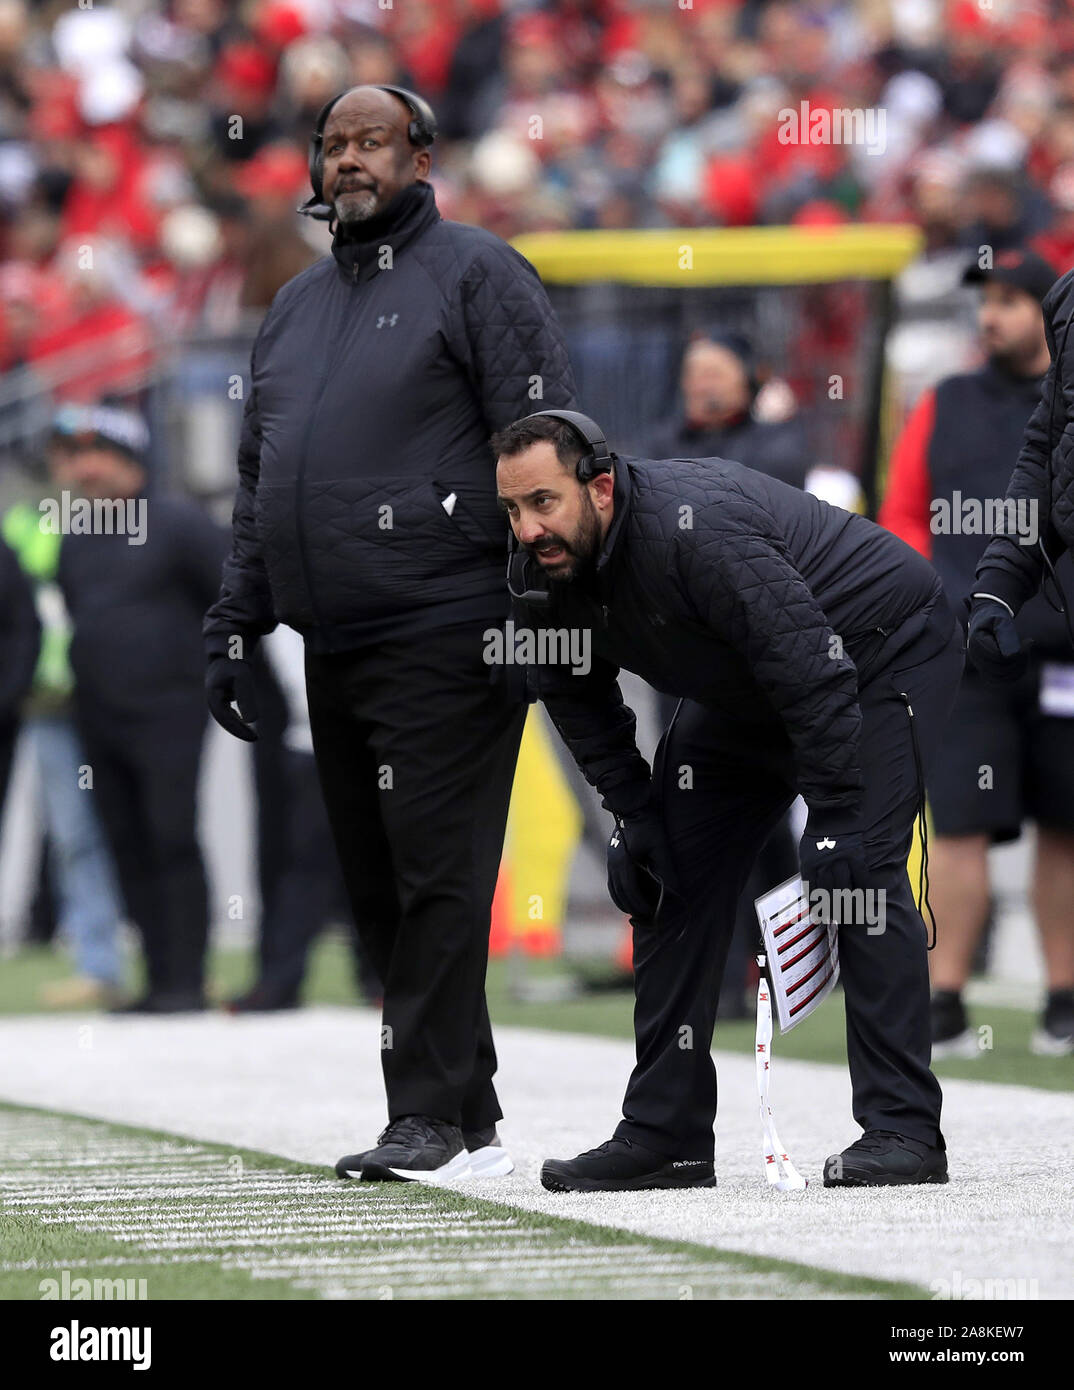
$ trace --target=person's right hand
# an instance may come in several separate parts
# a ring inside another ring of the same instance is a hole
[[[996,685],[1012,683],[1020,678],[1028,668],[1028,649],[1023,647],[1012,614],[1004,604],[994,599],[975,596],[972,601],[969,621],[967,655],[986,682]]]
[[[206,692],[210,712],[218,724],[233,736],[248,742],[256,741],[258,736],[256,731],[257,705],[253,672],[248,661],[217,656],[210,659],[206,674]],[[237,706],[238,714],[232,706]]]
[[[654,810],[646,809],[627,817],[619,817],[608,847],[608,889],[614,903],[632,919],[655,925],[663,907],[668,905],[668,894],[677,897],[677,885],[670,848],[662,820]]]

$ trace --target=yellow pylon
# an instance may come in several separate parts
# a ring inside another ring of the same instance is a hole
[[[567,908],[567,895],[570,871],[582,826],[582,815],[555,755],[543,714],[534,706],[529,712],[522,738],[510,807],[498,902],[495,910],[491,943],[494,953],[516,945],[531,955],[557,954],[562,948],[562,928]]]

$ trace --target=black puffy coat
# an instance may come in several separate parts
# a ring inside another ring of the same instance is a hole
[[[567,665],[534,665],[530,681],[583,771],[612,811],[623,814],[639,808],[649,796],[649,769],[636,749],[634,716],[623,703],[616,678],[621,667],[640,675],[659,691],[703,703],[741,728],[744,743],[789,739],[798,775],[798,787],[810,808],[853,817],[863,791],[858,752],[861,718],[857,689],[922,633],[939,606],[951,614],[935,571],[914,549],[873,523],[735,462],[718,459],[657,461],[619,458],[616,468],[614,516],[591,582],[547,584],[548,606],[516,600],[516,622],[537,628],[589,630],[593,665],[586,675]],[[544,576],[531,563],[516,567],[513,589],[539,591]],[[945,643],[955,622],[952,614],[946,630],[936,629]]]
[[[1020,452],[1007,488],[1006,498],[1029,501],[1036,507],[1036,522],[1041,541],[1054,565],[1064,552],[1074,552],[1074,340],[1067,333],[1074,317],[1074,269],[1057,280],[1042,302],[1045,329],[1052,362],[1044,380],[1039,401],[1026,426]],[[1040,589],[1045,566],[1039,545],[1023,545],[1010,535],[995,535],[978,562],[974,590],[1002,598],[1017,613],[1022,604]]]
[[[490,433],[543,405],[575,406],[574,382],[560,330],[534,267],[508,245],[483,229],[441,219],[431,185],[419,181],[405,189],[383,213],[363,226],[360,241],[336,236],[333,253],[290,281],[278,293],[256,340],[240,450],[232,546],[219,598],[205,620],[208,651],[224,651],[233,632],[253,639],[282,621],[299,630],[315,653],[345,650],[379,638],[469,620],[502,618],[507,609],[502,570],[508,531],[497,505]]]

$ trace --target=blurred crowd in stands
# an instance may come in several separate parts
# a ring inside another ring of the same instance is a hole
[[[321,106],[337,91],[362,82],[402,82],[431,100],[441,124],[431,173],[441,214],[503,235],[556,230],[909,221],[923,231],[924,252],[899,278],[889,356],[902,415],[944,374],[997,365],[963,274],[981,252],[1034,248],[1058,275],[1074,261],[1074,7],[1065,0],[238,0],[135,0],[113,5],[0,0],[0,507],[9,555],[0,547],[0,638],[33,689],[22,715],[44,790],[40,914],[70,945],[74,972],[47,1004],[114,1003],[122,996],[116,930],[123,915],[141,929],[147,961],[165,974],[177,1008],[201,1000],[208,919],[196,824],[196,780],[205,722],[197,631],[227,541],[201,513],[175,511],[176,546],[162,549],[152,595],[127,592],[126,538],[102,549],[40,536],[37,499],[73,481],[84,496],[159,496],[174,479],[154,475],[152,451],[171,423],[144,391],[155,361],[185,339],[200,345],[183,369],[202,382],[201,414],[188,411],[180,441],[187,492],[223,496],[201,460],[233,433],[238,409],[221,388],[278,288],[329,248],[328,228],[294,214],[308,193],[307,140]],[[298,650],[284,633],[262,662],[262,736],[257,760],[260,956],[252,985],[233,1008],[286,1008],[297,1001],[309,947],[325,922],[344,917],[310,753]],[[801,432],[793,362],[767,383],[757,372],[771,346],[718,323],[675,346],[680,405],[629,452],[734,457],[800,486],[819,459]],[[176,711],[153,695],[153,683],[183,645],[156,652],[130,627],[122,654],[90,641],[95,603],[139,609],[151,627],[162,603],[190,651],[182,679],[169,677],[169,700],[182,702],[186,743],[174,738]],[[871,108],[885,117],[873,143],[783,142],[781,112]],[[1007,285],[1028,325],[1007,414],[1014,441],[1043,370],[1038,291]],[[808,300],[813,342],[795,338],[797,356],[829,365],[839,326],[854,339],[863,329],[846,311],[823,316]],[[0,687],[0,802],[15,742],[19,702]],[[97,820],[70,790],[87,757],[101,781]],[[12,484],[10,443],[31,438],[32,479]],[[926,428],[919,421],[898,445],[923,477]],[[137,695],[138,738],[106,741]],[[1069,996],[1070,945],[1049,973]],[[1014,443],[995,444],[996,478],[1014,463]],[[1056,862],[1074,866],[1074,831],[1064,828]],[[367,998],[380,989],[359,956],[356,981]],[[54,414],[61,400],[84,403],[79,424]],[[980,931],[985,901],[961,932],[968,949]],[[172,902],[176,924],[156,921],[152,902]],[[993,826],[979,826],[977,878]],[[101,413],[100,401],[124,400],[132,414]],[[957,997],[969,956],[944,984]],[[11,423],[37,397],[45,414]],[[141,688],[128,679],[132,663],[147,672]],[[230,358],[213,344],[243,340]],[[161,878],[144,882],[149,859]]]
[[[1064,0],[501,0],[147,0],[80,6],[0,0],[0,363],[48,365],[63,350],[82,349],[85,368],[66,384],[86,397],[123,388],[122,376],[166,334],[230,331],[324,247],[325,229],[292,216],[306,185],[306,141],[317,111],[333,92],[362,81],[402,81],[433,101],[442,127],[432,174],[443,215],[485,226],[505,237],[531,230],[909,220],[922,226],[930,262],[986,244],[999,248],[1032,240],[1062,269],[1074,254],[1074,17]],[[883,140],[867,144],[782,143],[779,112],[876,107],[884,112]],[[108,368],[101,344],[119,335],[128,342],[124,369]]]

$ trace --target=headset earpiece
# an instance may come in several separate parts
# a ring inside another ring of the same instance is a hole
[[[324,132],[330,113],[339,100],[352,88],[338,93],[321,108],[310,138],[308,154],[308,172],[313,196],[298,210],[308,215],[323,218],[330,215],[325,208],[323,186],[324,152],[323,146]],[[437,119],[431,105],[417,94],[401,87],[376,83],[377,89],[394,94],[406,104],[412,116],[407,128],[408,138],[412,145],[427,149],[435,141],[438,131]]]
[[[523,418],[519,423],[550,417],[567,423],[585,446],[586,450],[576,464],[576,476],[580,482],[587,483],[601,473],[613,472],[613,456],[610,452],[603,432],[594,420],[580,412],[566,409],[547,409]]]
[[[431,146],[435,141],[438,131],[437,119],[431,105],[417,94],[403,87],[386,84],[377,84],[379,89],[396,95],[410,108],[412,118],[408,126],[408,137],[412,145],[423,148]]]

